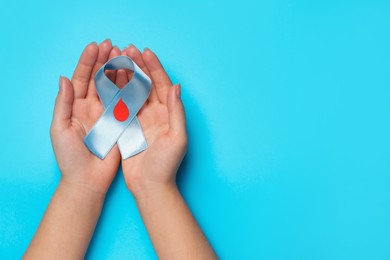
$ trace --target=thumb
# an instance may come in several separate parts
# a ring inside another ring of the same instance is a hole
[[[56,99],[53,118],[53,124],[58,127],[62,128],[66,128],[69,124],[72,113],[72,109],[74,98],[74,93],[73,86],[69,79],[61,76],[60,79],[60,83],[59,81],[60,88]]]
[[[178,135],[186,136],[186,128],[184,108],[182,102],[180,98],[181,93],[181,88],[180,84],[178,84],[173,86],[169,89],[168,98],[168,102],[169,124],[170,130],[169,130],[171,134]]]

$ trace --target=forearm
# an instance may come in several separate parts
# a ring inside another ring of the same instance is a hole
[[[136,197],[138,207],[151,239],[158,256],[162,259],[216,259],[216,256],[199,226],[194,218],[178,190],[176,184],[153,190],[153,192]]]
[[[87,189],[84,187],[72,185],[63,180],[61,180],[46,211],[39,227],[32,241],[25,254],[24,258],[28,259],[32,258],[37,259],[83,259],[101,211],[104,199],[103,195]]]

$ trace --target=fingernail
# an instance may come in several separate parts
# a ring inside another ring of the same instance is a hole
[[[145,49],[144,47],[144,52],[147,51],[153,52],[150,50],[152,49],[150,49],[146,47]]]
[[[111,39],[109,38],[107,38],[103,41],[107,41],[111,43],[112,43]]]
[[[176,96],[180,99],[181,95],[181,88],[180,84],[177,84],[175,88],[175,92]]]
[[[89,44],[93,44],[97,45],[97,42],[95,41],[93,41]]]
[[[130,48],[131,47],[135,47],[135,45],[131,43],[126,47]]]

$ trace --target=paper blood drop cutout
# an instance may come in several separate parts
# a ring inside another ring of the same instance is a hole
[[[116,119],[117,120],[121,122],[125,121],[129,116],[129,111],[126,105],[121,98],[115,107],[113,111],[114,116]]]

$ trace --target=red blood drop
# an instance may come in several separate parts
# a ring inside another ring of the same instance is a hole
[[[115,107],[113,111],[114,116],[118,121],[122,122],[126,120],[129,116],[129,111],[126,105],[123,101],[121,98]]]

